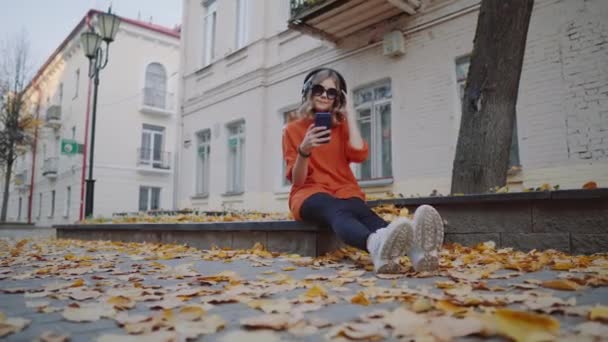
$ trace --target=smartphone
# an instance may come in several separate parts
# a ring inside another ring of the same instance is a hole
[[[326,127],[326,129],[331,129],[332,123],[332,116],[330,112],[318,112],[316,113],[315,114],[315,127]],[[328,143],[330,141],[328,141],[324,143]]]

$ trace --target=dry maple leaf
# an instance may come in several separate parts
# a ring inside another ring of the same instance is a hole
[[[143,338],[147,342],[177,342],[178,340],[176,332],[172,331],[161,331],[163,330],[144,335],[146,337],[140,336],[127,335],[109,334],[105,334],[100,336],[96,341],[99,342],[141,342]]]
[[[386,324],[394,328],[393,337],[404,337],[411,336],[415,335],[418,330],[422,327],[427,324],[428,320],[424,315],[420,315],[409,310],[404,307],[399,307],[389,314],[384,320],[385,324]]]
[[[435,302],[435,308],[436,308],[445,312],[451,315],[459,315],[466,314],[469,310],[469,308],[467,307],[460,306],[448,300],[439,300]]]
[[[586,183],[581,187],[584,189],[588,190],[597,189],[598,187],[597,183],[593,181],[590,181]]]
[[[565,279],[554,279],[556,280],[551,280],[542,282],[541,285],[542,287],[549,288],[557,290],[572,291],[576,291],[581,289],[581,286],[575,282]]]
[[[178,320],[194,321],[199,320],[206,314],[206,312],[202,306],[196,305],[186,305],[188,306],[181,307],[177,313],[176,315]]]
[[[0,337],[3,337],[15,333],[22,331],[23,329],[31,323],[31,320],[22,318],[8,318],[0,317]]]
[[[247,328],[260,329],[285,330],[292,324],[297,323],[293,321],[291,316],[287,314],[267,314],[263,315],[257,316],[241,319],[240,324]]]
[[[433,306],[432,302],[428,299],[423,297],[418,297],[414,302],[413,304],[412,302],[411,310],[417,313],[425,312],[430,310],[434,307]]]
[[[69,335],[66,335],[52,331],[47,331],[43,333],[42,333],[38,339],[38,342],[68,342],[71,340],[70,339]]]
[[[518,342],[524,342],[545,341],[555,339],[555,335],[559,332],[560,325],[558,321],[550,316],[531,313],[507,309],[498,309],[492,317],[495,329],[497,333],[503,336],[508,337]]]
[[[263,299],[253,300],[247,303],[248,306],[254,309],[258,309],[266,313],[289,313],[292,309],[292,304],[286,298],[276,299],[278,300]]]
[[[317,297],[327,298],[328,294],[326,289],[323,286],[315,284],[307,291],[304,293],[304,297],[313,298],[319,298]]]
[[[574,327],[574,330],[578,332],[582,335],[595,337],[600,338],[608,336],[608,326],[597,322],[586,322],[578,325]]]
[[[360,291],[354,296],[350,299],[350,302],[354,304],[365,306],[369,306],[371,303],[367,297],[364,292]]]
[[[180,338],[193,339],[197,338],[201,335],[205,335],[215,333],[224,328],[226,324],[226,322],[221,316],[217,315],[210,315],[198,321],[179,321],[175,323],[174,327],[175,331],[179,334]]]
[[[597,305],[599,306],[592,307],[589,312],[589,320],[608,322],[608,306],[603,306]]]
[[[241,342],[245,341],[250,342],[278,342],[281,340],[279,335],[275,332],[266,330],[250,331],[246,331],[241,330],[230,332],[218,340],[224,342]]]
[[[484,329],[484,325],[483,322],[475,318],[465,318],[461,319],[448,316],[440,316],[432,319],[428,328],[434,336],[443,341],[449,341],[455,338],[481,333]]]
[[[69,291],[68,297],[74,300],[80,301],[97,298],[101,296],[101,293],[97,291],[88,290],[84,290],[79,288]]]
[[[349,339],[356,340],[366,340],[370,341],[383,339],[386,337],[385,330],[383,325],[378,323],[358,323],[353,322],[349,323],[346,323],[331,329],[326,336],[331,339],[338,337],[345,337]]]
[[[74,322],[91,322],[99,320],[102,317],[111,317],[115,315],[114,310],[105,306],[98,304],[79,307],[66,307],[63,312],[62,315],[66,320]]]
[[[114,296],[109,298],[106,302],[108,304],[112,305],[115,309],[120,310],[127,310],[133,308],[135,305],[135,301],[129,297],[121,296]]]

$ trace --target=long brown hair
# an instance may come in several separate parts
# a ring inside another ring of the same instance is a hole
[[[344,87],[338,75],[333,70],[322,70],[313,76],[311,83],[313,86],[321,83],[327,79],[332,79],[336,85],[337,94],[342,94]],[[311,90],[309,89],[301,106],[296,110],[300,118],[314,118],[315,113]],[[342,103],[340,95],[333,100],[335,101],[331,110],[333,118],[338,122],[343,121],[346,115],[345,103]]]

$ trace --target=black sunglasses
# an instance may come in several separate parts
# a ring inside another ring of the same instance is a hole
[[[324,94],[325,93],[328,99],[333,100],[337,98],[338,96],[338,90],[334,88],[331,88],[327,89],[321,85],[317,84],[312,87],[312,88],[311,92],[312,96],[320,96]]]

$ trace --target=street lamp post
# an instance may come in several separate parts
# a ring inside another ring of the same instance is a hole
[[[94,151],[96,115],[99,80],[99,74],[102,69],[106,67],[108,60],[110,43],[114,40],[120,24],[120,20],[116,15],[112,14],[110,8],[107,13],[100,13],[98,16],[98,27],[99,33],[95,32],[92,26],[90,31],[81,34],[81,41],[85,55],[89,60],[89,67],[88,76],[94,80],[94,89],[92,109],[91,139],[90,143],[89,168],[88,178],[86,182],[85,218],[92,217],[93,213],[94,187],[93,171]],[[102,46],[102,41],[105,42],[105,50]]]

